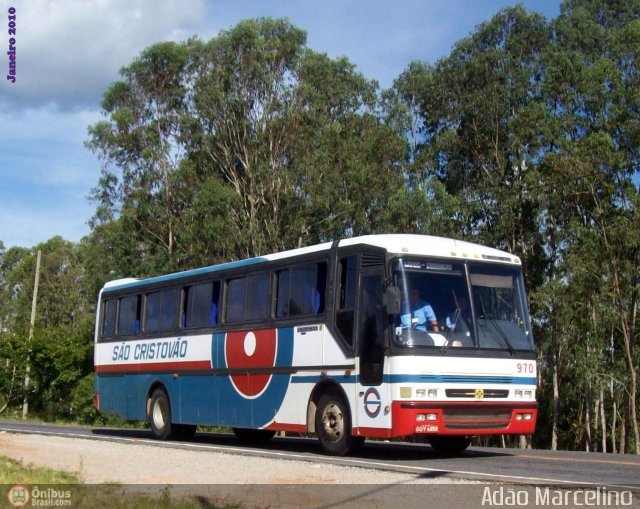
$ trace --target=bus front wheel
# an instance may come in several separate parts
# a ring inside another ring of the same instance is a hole
[[[324,452],[330,455],[339,456],[343,456],[350,452],[354,444],[351,432],[351,420],[348,405],[338,391],[334,389],[326,392],[319,400],[316,413],[315,429],[321,446]]]
[[[163,389],[156,389],[152,395],[149,408],[149,414],[148,418],[153,436],[157,439],[162,440],[166,440],[173,437],[173,432],[171,418],[171,409],[169,399],[167,395]]]

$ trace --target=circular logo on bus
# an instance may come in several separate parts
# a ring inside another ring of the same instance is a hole
[[[374,418],[378,416],[380,412],[382,404],[381,399],[379,392],[374,388],[370,388],[365,392],[364,399],[364,408],[366,413],[370,418]]]
[[[225,353],[226,365],[230,371],[230,379],[237,392],[245,398],[257,398],[262,394],[269,384],[272,374],[268,372],[260,372],[260,370],[271,370],[276,365],[277,349],[277,336],[275,328],[253,331],[240,331],[227,333],[225,345]]]

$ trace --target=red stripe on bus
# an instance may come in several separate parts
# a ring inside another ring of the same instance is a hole
[[[95,368],[96,373],[123,372],[146,372],[165,371],[188,370],[204,370],[211,369],[211,361],[207,360],[199,361],[164,362],[144,363],[121,364],[103,365],[96,365]]]
[[[392,431],[394,430],[387,428],[363,427],[354,427],[352,433],[355,436],[362,436],[372,438],[390,438],[393,436]]]
[[[283,423],[273,423],[263,428],[268,430],[289,432],[304,433],[308,431],[306,425],[295,424]]]

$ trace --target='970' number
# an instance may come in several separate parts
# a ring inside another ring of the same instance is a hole
[[[535,364],[533,363],[517,363],[516,369],[518,374],[533,374],[535,371]]]

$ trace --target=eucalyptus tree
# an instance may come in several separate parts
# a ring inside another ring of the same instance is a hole
[[[543,58],[544,70],[543,96],[548,113],[548,145],[541,166],[549,193],[546,229],[548,244],[557,254],[548,276],[563,282],[559,290],[572,297],[575,309],[587,319],[576,321],[576,328],[553,338],[558,343],[576,343],[581,346],[573,359],[586,369],[580,382],[582,400],[591,401],[590,405],[576,404],[580,399],[564,398],[564,409],[582,408],[583,436],[588,448],[596,448],[591,431],[599,430],[602,451],[610,444],[613,449],[624,451],[627,425],[633,436],[627,448],[638,453],[637,380],[637,345],[638,279],[637,190],[639,137],[638,54],[640,38],[640,2],[624,1],[607,3],[577,0],[562,3],[560,16],[552,22],[552,45]],[[575,382],[573,374],[565,371],[564,376]]]
[[[364,78],[346,58],[331,59],[306,47],[306,33],[284,19],[263,18],[244,21],[207,42],[193,39],[184,43],[164,43],[152,46],[122,72],[124,79],[111,85],[102,104],[108,119],[91,127],[89,145],[105,162],[104,173],[93,195],[99,205],[93,224],[95,228],[118,220],[144,264],[152,273],[199,262],[198,252],[206,252],[210,261],[256,255],[330,238],[388,229],[386,201],[403,183],[395,164],[401,150],[402,138],[377,117],[377,83]]]
[[[436,63],[433,73],[433,84],[422,102],[425,137],[429,142],[425,148],[432,167],[432,173],[444,183],[449,194],[460,197],[462,206],[459,211],[464,217],[466,226],[462,234],[489,244],[506,248],[522,257],[529,278],[536,278],[541,269],[540,264],[544,259],[536,220],[540,208],[539,195],[538,159],[543,141],[540,130],[543,113],[538,102],[541,74],[539,56],[550,40],[548,26],[542,15],[528,13],[519,6],[501,11],[490,20],[480,25],[474,33],[457,43],[450,55]]]
[[[104,162],[102,176],[92,195],[99,205],[92,223],[99,224],[121,217],[125,223],[130,223],[128,230],[131,241],[146,239],[145,256],[171,260],[174,254],[179,214],[182,204],[175,190],[175,174],[185,158],[184,146],[180,141],[180,124],[185,112],[186,84],[184,80],[186,66],[189,59],[188,45],[164,41],[149,47],[129,65],[121,69],[122,80],[114,82],[104,94],[102,106],[106,119],[89,128],[90,139],[87,144]]]

